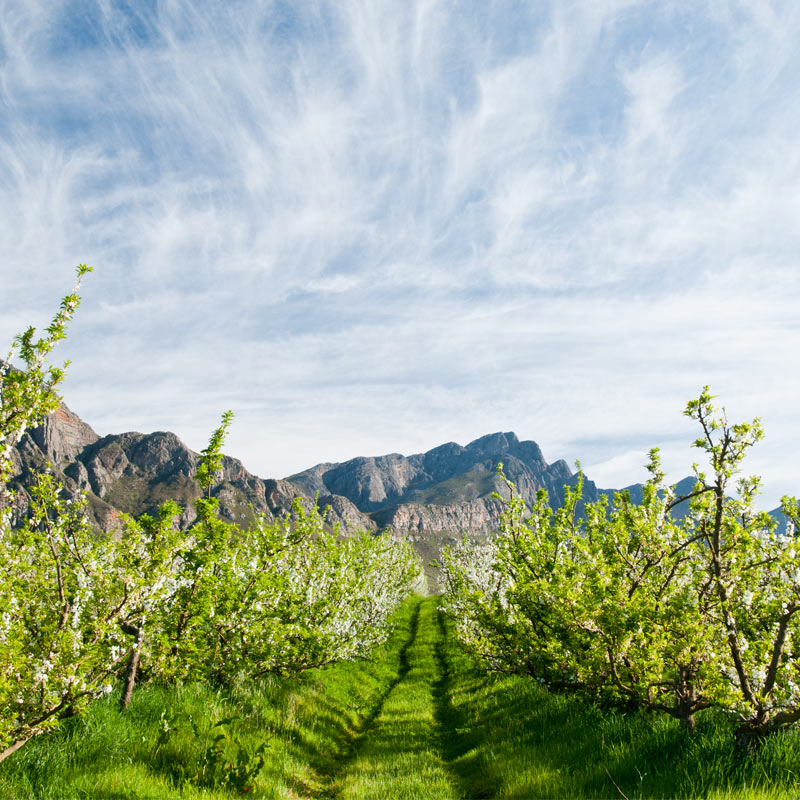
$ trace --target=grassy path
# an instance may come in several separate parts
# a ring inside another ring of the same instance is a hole
[[[476,800],[483,798],[515,798],[519,800],[589,798],[714,798],[728,800],[788,800],[800,797],[800,752],[789,740],[772,742],[755,763],[736,763],[724,731],[712,725],[690,740],[673,720],[640,714],[628,715],[587,705],[578,698],[550,694],[525,677],[490,675],[477,671],[471,658],[461,650],[447,621],[437,611],[437,598],[417,599],[405,641],[399,653],[400,669],[330,776],[324,797],[346,800]]]
[[[331,795],[345,800],[366,800],[391,797],[400,800],[453,800],[464,796],[457,773],[449,766],[445,744],[451,734],[446,703],[447,678],[441,654],[444,631],[440,624],[435,597],[418,602],[412,622],[411,634],[401,653],[401,668],[397,678],[368,721],[331,785]]]
[[[621,798],[644,800],[669,797],[696,800],[793,800],[800,796],[800,728],[766,742],[759,752],[743,760],[734,750],[728,722],[707,718],[691,738],[671,718],[603,709],[571,696],[551,694],[523,676],[485,674],[459,646],[450,623],[437,612],[437,598],[409,598],[398,611],[390,637],[369,659],[346,662],[291,678],[274,677],[219,688],[197,683],[178,687],[140,686],[126,715],[119,712],[116,695],[96,702],[84,715],[67,720],[57,733],[36,738],[0,765],[0,800],[233,800],[241,795],[232,784],[210,780],[207,756],[219,720],[230,719],[228,757],[233,761],[266,743],[267,760],[247,796],[272,800],[403,800],[431,800]]]

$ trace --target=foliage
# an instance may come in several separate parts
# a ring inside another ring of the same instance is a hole
[[[227,760],[235,765],[240,751],[253,755],[266,740],[265,763],[248,795],[265,798],[293,798],[324,795],[330,778],[347,757],[354,742],[397,679],[402,666],[400,654],[410,639],[412,613],[419,600],[406,600],[392,620],[390,637],[366,659],[351,660],[289,676],[270,675],[260,680],[246,679],[218,687],[206,681],[167,685],[153,682],[138,687],[126,712],[119,713],[117,691],[93,704],[83,715],[66,720],[53,734],[36,738],[0,766],[0,798],[63,798],[67,800],[90,797],[167,798],[229,798],[232,792],[226,787],[200,786],[182,779],[197,776],[208,759],[207,750],[219,728],[211,730],[219,719],[237,718],[223,727],[230,741]]]
[[[725,413],[716,411],[707,387],[698,399],[689,403],[685,413],[699,423],[704,434],[694,444],[707,454],[713,473],[710,478],[696,468],[698,490],[692,499],[690,525],[699,538],[695,557],[708,581],[708,591],[714,598],[716,628],[727,645],[724,672],[725,683],[718,696],[719,704],[735,713],[740,721],[738,734],[743,744],[800,720],[800,684],[797,646],[800,642],[800,552],[794,536],[777,534],[775,521],[764,512],[756,513],[753,507],[759,484],[757,476],[739,479],[734,498],[728,497],[732,481],[747,450],[763,436],[759,421],[729,425]],[[785,496],[782,506],[790,519],[796,519],[797,500]]]
[[[290,515],[271,523],[262,518],[246,532],[211,516],[202,517],[189,533],[188,545],[175,572],[176,596],[160,607],[159,635],[151,641],[147,655],[152,669],[164,679],[205,678],[220,681],[233,680],[240,672],[255,677],[273,672],[288,674],[342,659],[362,656],[386,638],[388,619],[413,584],[421,568],[407,541],[392,541],[388,534],[360,533],[341,538],[338,529],[326,529],[323,515],[314,504],[309,509],[297,498]]]
[[[81,499],[67,498],[51,474],[37,475],[29,515],[14,526],[15,493],[7,483],[15,471],[14,446],[27,428],[37,424],[59,404],[54,390],[64,377],[64,369],[47,365],[46,360],[55,344],[65,336],[67,325],[79,303],[78,288],[89,267],[79,265],[75,289],[62,300],[59,311],[39,339],[32,327],[16,338],[9,357],[0,371],[0,609],[0,761],[34,735],[55,726],[61,717],[75,712],[109,689],[111,676],[118,659],[117,615],[126,603],[118,604],[114,591],[115,549],[100,542],[85,521]],[[25,370],[15,370],[10,363],[16,353],[24,361]]]
[[[18,530],[4,530],[1,541],[3,609],[0,636],[2,743],[4,747],[28,738],[31,734],[55,726],[59,716],[79,709],[86,702],[111,687],[110,681],[115,662],[116,613],[112,605],[112,559],[87,526],[80,507],[61,497],[52,476],[42,474],[33,490],[32,514]]]
[[[223,455],[222,448],[227,431],[233,419],[233,412],[229,410],[223,414],[221,424],[213,433],[208,445],[202,452],[202,456],[196,472],[196,479],[202,490],[206,492],[207,497],[210,498],[212,488],[222,468]],[[201,508],[206,508],[201,503]]]
[[[242,672],[253,678],[272,672],[289,674],[342,659],[362,656],[386,638],[388,619],[411,588],[421,567],[407,540],[394,541],[386,534],[356,533],[343,538],[337,527],[325,526],[325,514],[315,505],[296,497],[291,513],[273,522],[261,517],[246,531],[217,517],[218,499],[210,494],[221,465],[221,448],[232,414],[226,412],[198,466],[205,495],[196,501],[198,520],[185,537],[181,554],[171,571],[174,592],[158,606],[155,636],[149,637],[145,651],[152,672],[167,680],[201,678],[227,682]]]
[[[240,717],[230,716],[215,722],[204,728],[193,718],[189,716],[189,722],[196,741],[200,744],[201,752],[199,760],[189,768],[184,761],[175,761],[173,778],[179,786],[189,785],[217,789],[233,789],[240,793],[252,791],[254,783],[265,764],[265,753],[268,743],[264,740],[251,752],[231,731],[231,725]],[[162,746],[168,742],[169,731],[174,730],[166,724],[156,746]]]
[[[624,492],[586,505],[582,519],[575,518],[582,485],[567,490],[563,508],[551,510],[543,491],[531,510],[511,491],[497,536],[480,548],[464,543],[444,552],[442,559],[446,607],[463,642],[491,668],[527,673],[548,687],[582,692],[598,700],[669,713],[693,730],[696,713],[716,705],[738,720],[738,736],[743,745],[800,719],[797,649],[800,600],[800,552],[792,535],[777,535],[773,519],[752,509],[759,479],[746,477],[731,485],[747,452],[762,436],[759,421],[734,425],[714,409],[707,387],[684,412],[699,423],[704,434],[694,444],[706,452],[712,472],[710,477],[696,467],[696,485],[688,496],[677,498],[664,481],[656,449],[650,452],[649,479],[637,504]],[[668,512],[681,501],[690,503],[690,512],[680,524]],[[797,500],[784,497],[783,508],[789,519],[797,521]]]
[[[0,493],[0,509],[5,510],[8,506],[8,489],[5,485],[13,468],[13,447],[27,429],[36,425],[59,405],[55,389],[63,379],[67,362],[61,368],[46,364],[47,358],[57,342],[65,338],[67,325],[81,302],[78,293],[83,277],[93,269],[85,265],[76,267],[77,279],[71,293],[62,299],[59,310],[45,330],[44,335],[36,339],[36,330],[31,326],[15,338],[5,363],[0,364]],[[10,363],[17,354],[25,366],[25,370],[15,370]]]

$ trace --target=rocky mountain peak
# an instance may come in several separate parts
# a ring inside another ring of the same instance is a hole
[[[480,437],[467,444],[465,449],[472,452],[483,455],[492,455],[501,454],[505,452],[510,452],[515,446],[519,444],[519,440],[515,433],[511,432],[504,433],[497,432]]]
[[[441,445],[426,452],[407,456],[396,454],[368,458],[362,457],[337,464],[320,464],[286,479],[305,491],[325,491],[347,497],[363,512],[372,515],[379,523],[391,516],[391,509],[406,505],[455,507],[462,503],[481,503],[492,498],[494,492],[504,487],[496,475],[497,463],[503,462],[508,477],[515,482],[525,496],[533,497],[541,487],[559,496],[562,485],[572,474],[563,460],[548,466],[538,445],[532,441],[522,441],[512,432],[498,432],[479,437],[465,446],[452,442]],[[442,519],[445,512],[440,508],[434,515],[414,511],[417,526],[425,524],[419,520]],[[492,523],[481,511],[481,531]],[[492,501],[490,513],[496,519],[496,504]],[[462,521],[468,516],[459,512],[454,515]],[[468,518],[476,518],[473,508]]]
[[[87,447],[98,441],[100,437],[92,428],[69,409],[63,402],[56,411],[49,415],[40,426],[31,430],[29,434],[30,438],[54,466],[61,466],[73,460]]]
[[[23,514],[29,499],[26,489],[35,474],[49,462],[69,492],[86,492],[89,505],[89,515],[99,527],[110,531],[119,524],[120,512],[136,515],[152,513],[167,499],[175,500],[183,509],[182,524],[189,525],[195,520],[194,500],[201,494],[195,478],[199,455],[186,446],[174,433],[161,431],[149,434],[130,432],[101,437],[63,404],[39,426],[23,436],[16,450],[17,484],[20,490],[18,506]],[[314,499],[286,481],[264,480],[248,472],[239,460],[223,457],[221,482],[213,489],[220,502],[220,514],[229,520],[248,525],[258,514],[272,520],[285,514],[297,496],[309,505]],[[375,529],[376,525],[346,497],[320,497],[321,504],[330,506],[329,521],[346,529]]]

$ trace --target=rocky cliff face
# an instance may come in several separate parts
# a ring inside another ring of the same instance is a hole
[[[425,505],[414,503],[406,503],[389,507],[373,514],[373,519],[382,527],[390,527],[394,530],[406,532],[415,535],[424,535],[429,532],[445,533],[456,536],[462,533],[485,536],[497,529],[499,518],[503,505],[501,501],[490,497],[453,504],[435,504]]]
[[[419,534],[433,533],[457,536],[463,533],[485,535],[497,528],[502,505],[492,495],[508,491],[496,472],[498,463],[503,463],[506,476],[513,482],[526,501],[531,502],[541,488],[546,489],[555,503],[560,503],[564,485],[574,479],[572,473],[563,460],[548,464],[537,444],[531,441],[520,441],[514,433],[495,433],[479,438],[465,446],[451,442],[420,454],[405,456],[394,454],[377,457],[362,457],[338,464],[321,464],[286,479],[305,492],[330,492],[345,497],[382,527]]]
[[[199,456],[188,448],[175,434],[167,432],[145,434],[133,432],[101,437],[63,404],[42,425],[25,434],[17,447],[17,483],[21,489],[18,508],[23,513],[28,501],[27,489],[35,473],[49,463],[69,491],[87,493],[90,516],[98,526],[108,531],[117,526],[121,512],[137,516],[143,513],[153,513],[165,500],[172,499],[183,508],[182,524],[190,525],[196,517],[193,502],[201,493],[194,479]],[[222,479],[214,491],[220,502],[221,517],[247,526],[257,514],[273,520],[287,512],[295,497],[312,500],[294,485],[282,480],[264,480],[248,472],[239,460],[224,457]],[[376,529],[376,523],[363,514],[345,497],[320,496],[320,505],[330,505],[329,521],[349,529]]]
[[[248,472],[239,460],[224,457],[222,479],[215,489],[223,518],[247,526],[257,513],[272,521],[286,513],[297,496],[309,504],[318,493],[320,505],[330,507],[329,522],[347,530],[392,528],[397,534],[408,534],[426,559],[437,557],[440,544],[468,535],[480,538],[497,529],[503,504],[493,496],[496,491],[504,496],[508,490],[495,471],[498,463],[526,501],[531,504],[540,488],[546,489],[554,506],[562,502],[564,484],[573,485],[577,479],[563,460],[548,464],[534,441],[521,441],[512,433],[494,433],[463,446],[450,442],[421,454],[362,457],[338,464],[321,464],[284,480],[262,479]],[[182,523],[189,526],[195,519],[194,503],[200,492],[194,477],[199,457],[174,434],[165,431],[148,434],[132,432],[101,437],[64,405],[22,438],[16,450],[18,510],[23,513],[29,499],[25,488],[48,462],[70,492],[86,491],[90,514],[98,526],[108,531],[117,527],[121,513],[136,515],[154,512],[163,501],[173,499],[184,509]],[[614,490],[599,489],[590,479],[584,481],[584,501],[591,501]],[[677,493],[691,492],[692,478],[678,483]],[[641,484],[628,487],[634,501],[641,499]],[[677,516],[686,511],[678,506]]]
[[[561,484],[572,474],[564,461],[547,465],[537,444],[530,441],[520,442],[514,433],[495,433],[480,438],[465,446],[450,442],[421,454],[406,456],[397,454],[375,457],[362,457],[338,464],[321,464],[286,479],[307,492],[330,492],[347,497],[364,512],[377,511],[391,505],[416,499],[436,503],[447,497],[468,500],[494,491],[498,484],[495,474],[497,463],[503,461],[507,475],[518,484],[521,490],[527,492],[543,487],[560,492]],[[463,487],[452,481],[463,475]]]
[[[92,428],[69,409],[66,405],[62,404],[55,412],[47,417],[43,424],[30,432],[30,440],[57,466],[63,466],[74,460],[89,446],[98,441],[100,437]]]

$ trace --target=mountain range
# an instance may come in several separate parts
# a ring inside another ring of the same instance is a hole
[[[449,441],[426,452],[407,456],[396,453],[373,457],[358,457],[342,463],[323,463],[283,479],[263,479],[248,472],[238,459],[223,458],[222,478],[214,491],[220,502],[220,513],[225,519],[247,525],[257,513],[271,520],[284,515],[296,497],[330,507],[328,521],[347,530],[391,528],[398,535],[408,535],[426,561],[437,556],[442,544],[465,535],[481,538],[497,528],[503,504],[493,494],[508,492],[496,471],[498,462],[529,504],[541,487],[547,490],[554,506],[561,505],[564,486],[574,485],[577,476],[562,459],[548,464],[535,441],[520,441],[513,432],[488,434],[464,446]],[[70,492],[85,491],[90,519],[100,528],[110,532],[117,524],[122,512],[135,515],[154,512],[161,503],[171,498],[184,508],[181,523],[188,526],[195,518],[193,500],[200,494],[194,476],[199,457],[171,432],[113,434],[102,437],[63,404],[41,424],[23,436],[15,451],[19,512],[23,513],[29,499],[27,491],[36,473],[49,463]],[[584,478],[584,501],[592,501],[615,490],[598,488],[592,480]],[[689,492],[694,481],[687,477],[676,486],[679,493]],[[641,497],[641,483],[627,487],[634,500]]]

